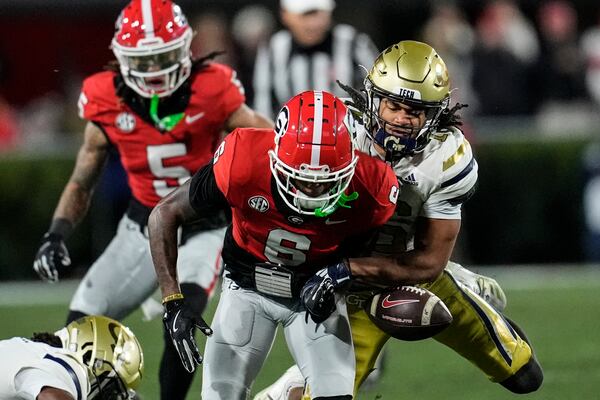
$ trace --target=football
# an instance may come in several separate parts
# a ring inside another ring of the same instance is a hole
[[[450,325],[453,318],[446,305],[433,293],[425,289],[412,286],[403,286],[383,291],[373,296],[365,305],[365,310],[374,324],[389,335],[400,340],[411,341],[421,340],[434,336]]]

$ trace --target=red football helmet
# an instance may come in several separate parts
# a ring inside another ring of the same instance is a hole
[[[191,61],[190,48],[192,36],[192,30],[179,6],[168,0],[133,0],[122,11],[116,23],[116,30],[111,47],[120,65],[120,69],[126,84],[143,97],[150,97],[155,94],[160,97],[169,96],[191,75]]]
[[[278,114],[275,131],[275,149],[269,151],[272,172],[279,192],[286,203],[291,209],[301,214],[323,216],[328,215],[336,209],[338,201],[350,183],[358,160],[354,143],[354,127],[350,115],[342,101],[330,93],[319,91],[306,91],[294,97],[287,102]]]

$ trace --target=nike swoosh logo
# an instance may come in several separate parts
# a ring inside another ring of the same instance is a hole
[[[326,225],[331,225],[343,223],[347,221],[348,220],[334,220],[326,219],[325,222]]]
[[[191,124],[202,118],[205,114],[204,112],[200,112],[200,113],[193,115],[186,115],[186,117],[185,119],[187,124]]]
[[[418,302],[420,301],[416,299],[406,300],[389,300],[390,294],[383,299],[382,303],[382,307],[385,308],[390,308],[395,306],[414,303]]]
[[[178,330],[178,328],[176,328],[176,322],[180,314],[181,310],[179,310],[176,315],[173,321],[173,333],[176,333]]]

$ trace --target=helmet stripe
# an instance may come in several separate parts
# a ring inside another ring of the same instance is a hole
[[[314,91],[314,113],[313,136],[312,140],[311,163],[311,167],[316,167],[320,165],[320,156],[322,137],[323,113],[323,91]]]
[[[151,0],[142,0],[142,13],[144,32],[147,38],[154,38],[154,24],[152,12],[152,7]]]

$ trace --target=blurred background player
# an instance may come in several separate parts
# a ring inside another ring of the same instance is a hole
[[[270,116],[277,112],[285,102],[295,94],[307,90],[325,90],[339,96],[345,94],[335,83],[336,79],[358,85],[362,82],[364,72],[360,65],[369,65],[378,54],[378,50],[366,34],[357,32],[351,25],[333,23],[332,14],[335,7],[335,0],[280,0],[280,18],[286,29],[275,33],[266,44],[259,49],[254,67],[254,106],[256,110]]]
[[[543,378],[541,369],[523,332],[501,314],[507,304],[502,290],[493,279],[476,274],[449,260],[460,230],[462,205],[474,192],[477,180],[477,165],[469,144],[460,130],[460,118],[456,113],[463,105],[458,104],[450,109],[450,84],[448,71],[441,57],[427,44],[414,41],[402,41],[385,49],[375,61],[365,80],[364,94],[350,88],[354,106],[363,113],[364,129],[359,129],[357,141],[361,151],[386,161],[392,166],[401,186],[395,214],[381,230],[368,258],[350,258],[348,265],[354,278],[379,283],[419,284],[437,294],[451,310],[454,320],[450,327],[435,338],[475,364],[494,382],[498,382],[514,393],[528,393],[539,389]],[[347,294],[347,300],[357,364],[356,391],[373,368],[376,358],[389,336],[372,324],[362,307],[370,292]],[[257,395],[256,400],[286,398],[285,393],[302,384],[301,375],[297,369],[292,368],[277,382]]]
[[[188,311],[178,285],[175,261],[177,256],[176,235],[178,226],[199,215],[206,215],[217,209],[231,208],[232,224],[227,231],[223,252],[226,273],[221,295],[212,326],[214,333],[207,341],[202,390],[202,399],[244,399],[249,395],[252,385],[272,346],[277,327],[282,325],[288,347],[311,387],[311,392],[315,399],[351,399],[354,381],[354,360],[345,302],[324,286],[322,295],[329,301],[312,304],[313,294],[320,293],[318,287],[305,290],[304,285],[319,269],[339,259],[340,254],[360,243],[392,215],[399,182],[386,164],[371,157],[358,157],[354,145],[354,124],[343,102],[328,92],[308,91],[295,96],[285,104],[278,116],[276,129],[238,129],[226,138],[215,154],[214,162],[204,167],[187,183],[163,199],[152,212],[149,221],[152,254],[166,309],[164,320],[179,350],[183,363],[190,369],[202,360],[189,329],[198,324],[207,335],[212,332],[206,323]],[[347,269],[328,271],[333,281],[340,283],[349,278]],[[332,308],[321,309],[322,303]]]
[[[31,339],[16,337],[0,341],[0,357],[3,361],[0,366],[0,399],[59,400],[123,400],[135,397],[134,389],[139,386],[143,373],[144,363],[142,349],[134,334],[126,327],[114,320],[101,316],[86,316],[69,324],[64,328],[55,333],[35,333]]]
[[[79,101],[80,116],[88,121],[73,173],[61,196],[50,227],[43,240],[34,262],[34,268],[43,279],[57,281],[60,270],[71,263],[64,241],[87,213],[94,188],[107,159],[109,148],[116,147],[126,172],[132,196],[127,212],[120,221],[116,236],[86,274],[71,302],[68,323],[84,315],[100,314],[121,320],[142,303],[158,287],[151,259],[146,226],[150,211],[162,197],[191,177],[197,169],[209,161],[224,132],[244,126],[271,127],[273,123],[246,106],[243,88],[230,68],[220,64],[208,62],[209,57],[193,61],[189,51],[193,33],[180,7],[168,0],[134,0],[123,9],[118,19],[112,45],[117,61],[110,70],[92,75],[85,80]],[[225,230],[225,216],[221,213],[216,213],[186,224],[181,230],[179,268],[183,291],[195,313],[200,316],[214,288],[221,270],[220,250]],[[167,334],[160,369],[161,395],[163,399],[184,399],[193,376],[182,368]]]

